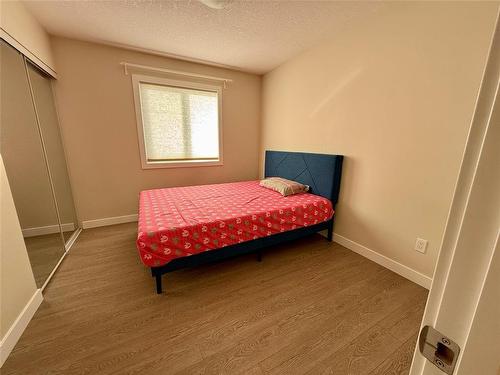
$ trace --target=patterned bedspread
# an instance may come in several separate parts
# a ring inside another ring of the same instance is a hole
[[[308,193],[298,194],[286,197],[275,191],[259,186],[259,180],[242,182],[148,190],[140,193],[137,247],[142,261],[147,266],[161,266],[176,258],[187,256],[278,233],[316,224],[330,219],[333,215],[332,203],[326,198]]]

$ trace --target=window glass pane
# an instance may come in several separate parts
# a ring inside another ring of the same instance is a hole
[[[217,92],[189,89],[146,83],[140,83],[140,92],[144,135],[147,160],[151,162],[169,160],[202,159],[217,160],[219,156],[218,111],[218,96]]]

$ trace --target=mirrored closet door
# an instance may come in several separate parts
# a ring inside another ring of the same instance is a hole
[[[1,40],[1,98],[0,148],[29,257],[38,287],[43,287],[46,283],[65,253],[69,243],[74,240],[78,231],[78,226],[64,152],[52,90],[51,78],[40,70],[13,47]]]

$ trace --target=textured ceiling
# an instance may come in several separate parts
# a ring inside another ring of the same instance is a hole
[[[134,47],[191,59],[233,67],[241,70],[259,73],[267,72],[304,50],[324,40],[332,37],[355,18],[366,16],[377,8],[377,4],[362,2],[300,1],[234,1],[222,10],[212,9],[195,0],[177,1],[38,1],[24,1],[27,7],[51,34],[84,40]]]

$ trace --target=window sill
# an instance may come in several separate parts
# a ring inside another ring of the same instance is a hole
[[[178,162],[180,161],[170,162],[150,162],[142,163],[142,169],[157,169],[178,168],[201,167],[222,166],[223,164],[222,160],[214,161],[203,161],[198,160],[194,161],[186,161]]]

